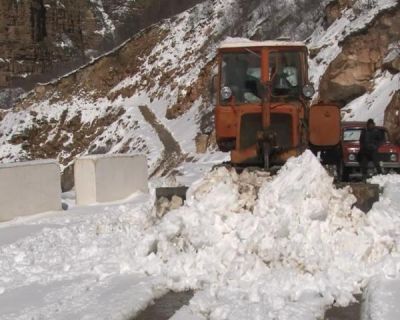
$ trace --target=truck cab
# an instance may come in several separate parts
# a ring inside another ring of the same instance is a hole
[[[342,159],[341,172],[343,180],[347,180],[352,176],[360,176],[361,174],[360,165],[358,159],[358,154],[360,150],[360,138],[362,130],[366,130],[366,122],[342,122]],[[381,167],[384,172],[395,171],[399,173],[400,171],[400,146],[391,142],[387,129],[381,126],[375,127],[381,132],[382,138],[382,143],[378,150],[378,155]],[[373,164],[369,163],[369,170],[373,170]]]

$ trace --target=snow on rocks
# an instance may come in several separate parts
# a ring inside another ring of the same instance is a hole
[[[368,92],[354,100],[347,105],[342,110],[342,118],[346,121],[366,121],[370,118],[374,119],[378,125],[383,125],[386,107],[389,105],[394,93],[400,89],[400,73],[394,75],[387,71],[377,74],[374,83],[374,89],[370,92]]]
[[[322,77],[326,71],[329,65],[341,52],[341,42],[349,36],[363,29],[381,12],[394,7],[398,4],[396,0],[376,0],[371,8],[364,0],[359,0],[353,2],[353,8],[349,8],[343,11],[341,17],[336,20],[325,30],[322,19],[321,24],[313,33],[308,40],[308,47],[317,52],[316,56],[310,61],[310,81],[318,88]],[[318,92],[316,92],[314,99],[318,98]]]

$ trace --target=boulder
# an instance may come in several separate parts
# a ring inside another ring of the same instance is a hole
[[[374,203],[379,201],[380,191],[379,185],[375,184],[363,183],[344,183],[340,182],[335,185],[340,188],[347,186],[350,186],[352,192],[356,199],[355,207],[366,213],[371,209]]]
[[[387,70],[393,74],[400,72],[400,40],[399,43],[397,43],[391,46],[390,49],[383,62],[383,70]]]
[[[377,16],[377,18],[363,29],[346,38],[340,45],[342,46],[341,52],[331,63],[321,79],[319,91],[320,95],[320,100],[328,102],[334,102],[341,105],[345,105],[356,98],[371,90],[372,83],[377,71],[382,68],[397,73],[399,66],[399,60],[397,56],[398,42],[400,38],[400,13],[399,6],[395,8]]]
[[[199,153],[205,153],[207,150],[209,138],[209,136],[205,134],[199,134],[196,138],[195,143],[196,141],[196,152]]]

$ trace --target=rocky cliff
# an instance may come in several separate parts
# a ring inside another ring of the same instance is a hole
[[[118,45],[141,29],[163,18],[169,17],[190,7],[198,1],[194,0],[186,1],[181,0],[163,1],[148,0],[134,1],[119,0],[115,1],[107,0],[98,1],[86,0],[0,0],[0,7],[0,84],[0,105],[7,108],[22,91],[30,89],[38,82],[46,82],[87,62],[91,59]]]
[[[399,58],[394,58],[390,61],[385,62],[392,45],[400,41],[400,10],[398,6],[397,9],[389,9],[381,11],[366,27],[356,32],[350,37],[343,40],[340,44],[342,48],[341,52],[331,63],[323,76],[320,86],[320,99],[326,101],[333,101],[338,103],[343,106],[372,89],[373,85],[372,81],[375,75],[378,70],[390,70],[394,73],[400,72],[398,65]]]

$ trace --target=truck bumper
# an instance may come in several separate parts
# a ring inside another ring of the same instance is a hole
[[[380,164],[381,168],[392,169],[400,169],[400,163],[392,162],[380,162]],[[360,168],[360,164],[357,162],[347,162],[343,165],[347,168]],[[369,162],[368,167],[370,168],[374,168],[374,166],[372,162]]]

